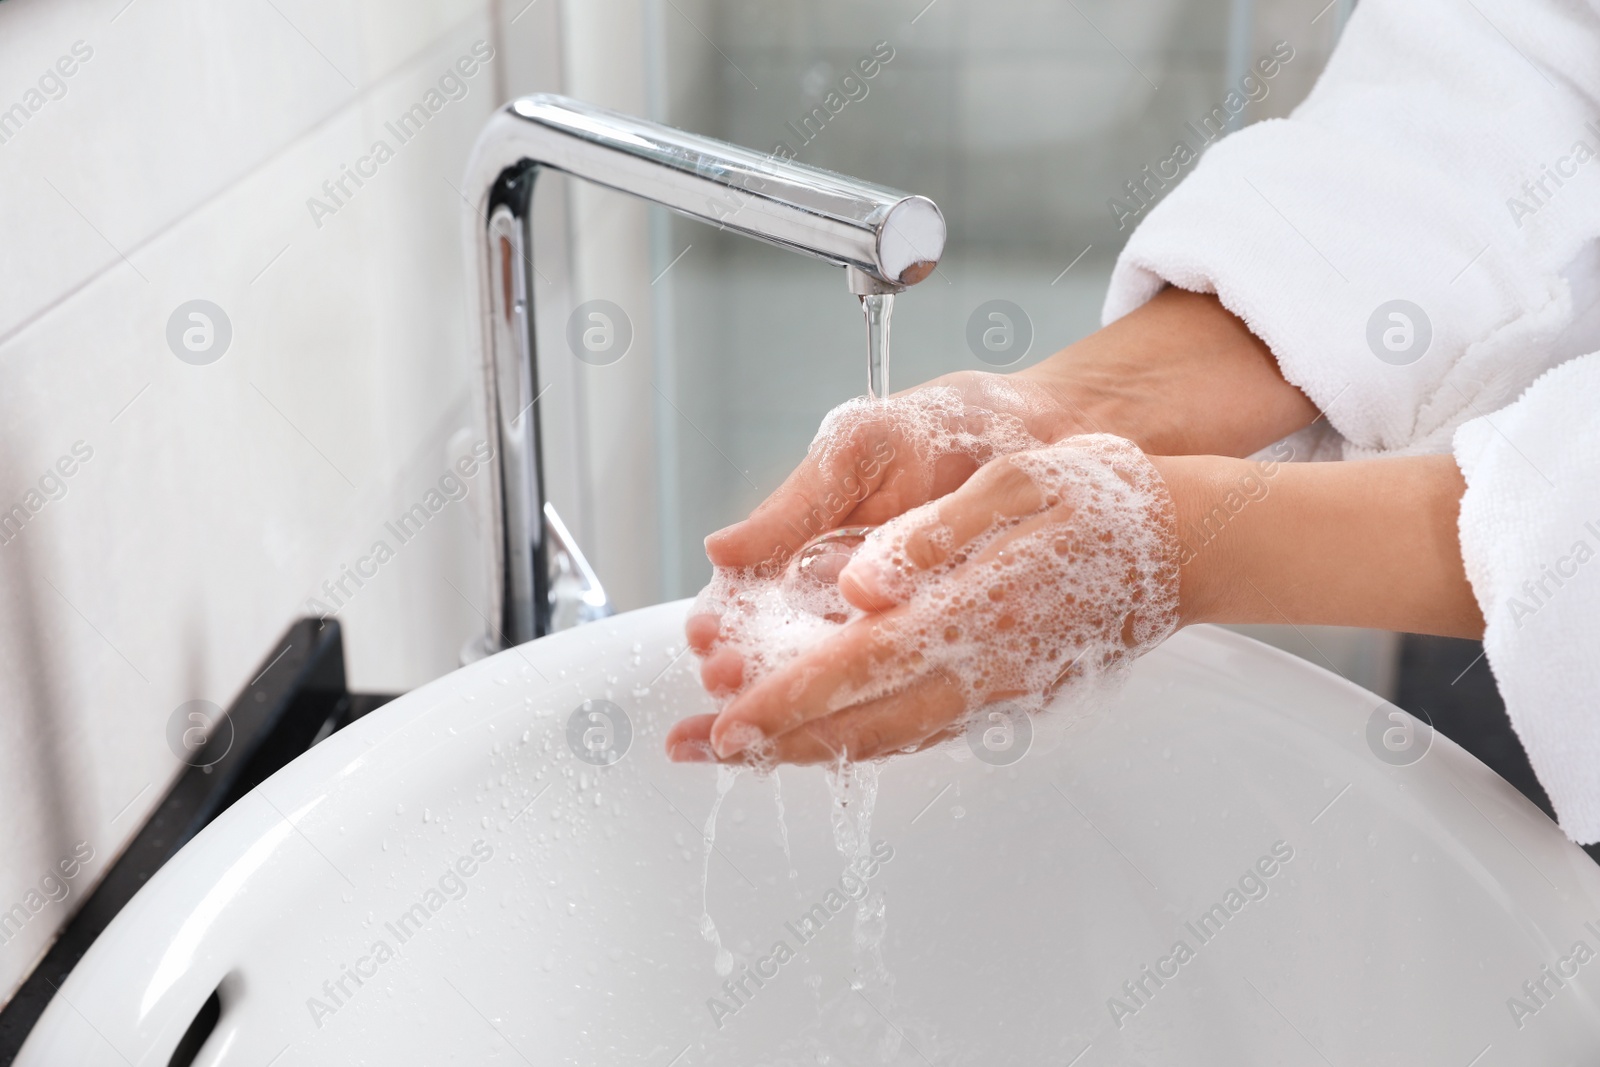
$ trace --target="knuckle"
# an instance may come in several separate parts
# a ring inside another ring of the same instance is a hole
[[[986,495],[1009,500],[1020,500],[1037,499],[1039,492],[1031,474],[1008,455],[994,459],[980,472],[984,479],[982,485],[977,487]]]
[[[984,488],[992,489],[1014,483],[1017,479],[1026,477],[1011,455],[1002,455],[992,459],[980,469],[978,479]]]
[[[904,549],[908,563],[917,570],[928,570],[943,562],[947,554],[937,541],[937,532],[946,528],[941,524],[935,526],[925,527],[914,532],[907,538]]]

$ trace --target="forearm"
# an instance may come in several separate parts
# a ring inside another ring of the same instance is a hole
[[[1170,288],[1130,314],[1017,375],[1046,386],[1073,420],[1072,432],[1109,432],[1133,440],[1147,454],[1246,456],[1313,422],[1318,410],[1301,391],[1283,379],[1273,355],[1239,318],[1227,311],[1215,297]]]
[[[1474,638],[1482,636],[1483,621],[1462,563],[1456,520],[1465,482],[1450,456],[1422,456],[1357,462],[1264,464],[1213,456],[1154,458],[1174,497],[1180,546],[1180,600],[1183,622],[1281,623],[1356,626]]]

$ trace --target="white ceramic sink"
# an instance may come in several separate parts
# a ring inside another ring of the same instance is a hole
[[[730,998],[701,932],[702,827],[716,794],[714,769],[666,762],[660,740],[674,719],[706,708],[690,655],[679,657],[684,602],[631,613],[500,654],[411,693],[328,739],[232,807],[161,870],[96,943],[51,1004],[17,1062],[30,1066],[164,1064],[201,1006],[220,986],[221,1017],[197,1065],[401,1064],[1073,1064],[1493,1065],[1590,1063],[1600,1042],[1600,964],[1574,946],[1600,951],[1600,869],[1508,785],[1443,737],[1409,766],[1384,761],[1368,727],[1379,699],[1300,660],[1208,627],[1182,632],[1140,663],[1112,708],[1075,726],[1061,744],[1002,767],[935,751],[885,764],[871,836],[892,853],[869,883],[888,900],[884,960],[894,982],[852,992],[852,908],[833,916],[802,946],[800,919],[839,886],[845,863],[834,847],[823,771],[784,769],[781,779],[796,878],[789,878],[770,781],[741,776],[723,806],[709,870],[709,911],[739,962],[769,976]],[[632,747],[608,768],[580,762],[568,742],[569,715],[593,697],[615,701],[631,718]]]

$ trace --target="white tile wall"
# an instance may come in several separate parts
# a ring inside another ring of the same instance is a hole
[[[165,742],[168,716],[191,698],[226,705],[318,587],[385,535],[382,523],[418,500],[469,440],[472,356],[465,350],[460,178],[473,137],[508,85],[547,78],[556,5],[546,3],[518,18],[488,0],[10,0],[0,5],[0,110],[23,100],[42,72],[80,40],[93,54],[0,148],[0,511],[19,501],[80,440],[93,455],[0,551],[0,857],[0,912],[9,909],[81,840],[97,857],[65,902],[49,904],[0,947],[0,999],[10,995],[65,918],[167,788],[180,763]],[[453,667],[460,643],[480,628],[481,560],[471,495],[442,512],[341,610],[352,685],[377,691],[410,688]],[[416,102],[478,41],[501,46],[496,58],[319,227],[306,201],[383,137],[386,122]],[[218,362],[198,367],[177,360],[164,337],[170,313],[194,297],[214,301],[232,322],[232,344]]]

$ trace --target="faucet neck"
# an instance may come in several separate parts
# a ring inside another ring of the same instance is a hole
[[[565,625],[610,613],[603,590],[546,497],[539,412],[540,391],[534,323],[532,194],[540,170],[553,169],[666,206],[684,215],[847,268],[850,290],[860,295],[892,293],[923,280],[936,266],[945,242],[944,218],[931,200],[567,99],[544,93],[516,100],[493,115],[478,139],[467,171],[469,283],[473,295],[472,321],[482,355],[480,402],[497,459],[490,465],[489,601],[484,651],[520,644]]]

